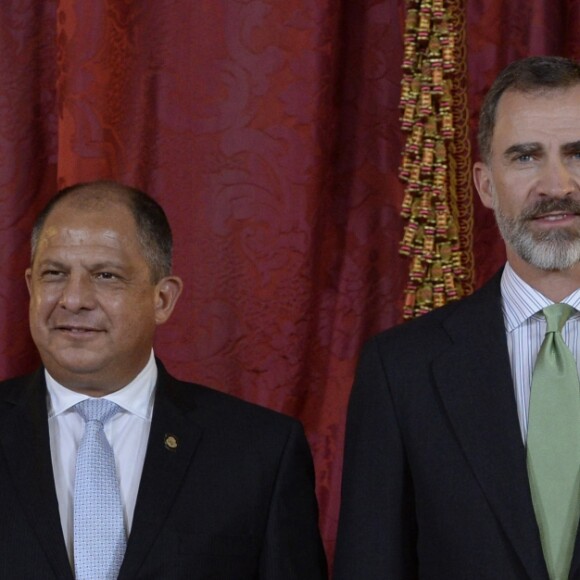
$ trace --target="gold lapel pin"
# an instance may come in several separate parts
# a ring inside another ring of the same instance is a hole
[[[164,443],[167,450],[174,451],[176,450],[178,446],[178,442],[177,438],[173,435],[169,434],[167,434],[166,433]]]

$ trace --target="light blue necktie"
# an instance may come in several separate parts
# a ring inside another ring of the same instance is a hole
[[[119,484],[116,472],[113,452],[103,430],[104,424],[121,409],[113,401],[98,399],[87,399],[75,405],[75,409],[85,421],[85,431],[78,450],[76,468],[74,500],[74,556],[76,580],[116,580],[122,563],[126,546],[126,536]]]

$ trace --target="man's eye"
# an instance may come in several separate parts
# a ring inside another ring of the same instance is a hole
[[[100,272],[95,276],[99,279],[108,280],[112,280],[117,278],[118,277],[114,274],[110,272]]]
[[[521,154],[523,155],[519,155],[516,159],[516,161],[524,163],[526,163],[532,160],[533,158],[534,157],[530,154]]]
[[[64,272],[57,270],[45,270],[41,272],[41,277],[47,279],[57,278],[63,276]]]

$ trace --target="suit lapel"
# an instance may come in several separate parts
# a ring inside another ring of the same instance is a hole
[[[41,370],[28,379],[24,379],[13,398],[0,401],[0,444],[4,453],[16,494],[25,514],[55,573],[56,578],[73,579],[61,527],[51,461],[46,402],[46,390],[43,371]]]
[[[434,364],[434,374],[442,401],[465,455],[492,509],[531,577],[547,577],[543,556],[528,483],[525,450],[520,433],[501,305],[499,275],[485,287],[469,299],[460,304],[443,323],[454,344]]]
[[[201,427],[194,423],[191,416],[192,405],[181,400],[177,382],[169,376],[158,360],[159,376],[156,388],[155,402],[146,456],[137,499],[132,527],[123,564],[119,575],[119,579],[136,577],[138,571],[164,524],[166,517],[170,511],[187,470],[191,462],[202,433]]]

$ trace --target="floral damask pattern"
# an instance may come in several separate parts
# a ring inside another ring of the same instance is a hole
[[[370,335],[401,320],[402,294],[409,265],[398,254],[402,186],[397,176],[403,142],[399,108],[404,0],[195,0],[159,0],[153,1],[99,0],[81,3],[70,0],[0,2],[0,248],[5,275],[0,290],[0,374],[3,378],[30,370],[39,363],[27,331],[27,302],[23,272],[28,263],[28,234],[36,211],[58,187],[93,178],[113,178],[146,189],[165,206],[176,233],[175,271],[183,277],[187,287],[172,321],[162,329],[155,349],[174,373],[298,417],[304,422],[315,457],[322,532],[331,558],[338,514],[345,411],[359,348]],[[466,4],[471,130],[482,95],[499,68],[511,59],[533,53],[578,54],[578,2],[470,0]],[[477,205],[474,249],[477,286],[501,264],[504,255],[491,216]]]

